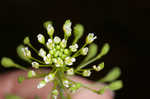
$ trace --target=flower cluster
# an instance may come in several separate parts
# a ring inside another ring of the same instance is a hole
[[[19,56],[23,59],[31,64],[33,69],[31,70],[22,66],[17,64],[9,58],[5,57],[3,58],[1,62],[3,66],[8,67],[14,67],[22,69],[28,72],[27,76],[27,79],[37,78],[39,77],[43,77],[43,81],[42,79],[37,86],[38,89],[43,88],[47,83],[52,82],[54,83],[54,87],[51,93],[52,97],[52,98],[56,99],[57,98],[60,93],[61,95],[62,89],[64,92],[66,88],[70,90],[70,92],[74,92],[78,90],[81,86],[82,87],[88,88],[82,84],[78,82],[74,82],[74,81],[69,79],[68,76],[71,76],[75,74],[81,75],[85,77],[89,77],[90,76],[92,72],[90,71],[101,71],[104,67],[104,62],[102,62],[98,65],[91,66],[91,68],[85,68],[86,66],[95,61],[99,59],[103,56],[107,54],[109,50],[109,46],[106,42],[102,48],[101,52],[96,56],[96,51],[93,50],[98,46],[95,47],[93,43],[96,38],[95,33],[89,33],[86,38],[85,40],[85,44],[81,47],[77,44],[78,40],[80,39],[83,34],[84,30],[83,26],[80,24],[75,25],[73,29],[73,33],[75,38],[71,44],[68,42],[68,38],[72,35],[72,31],[71,26],[72,24],[70,20],[66,20],[66,21],[63,26],[64,36],[64,38],[60,38],[59,36],[54,36],[54,28],[51,21],[44,22],[44,26],[49,36],[49,37],[48,41],[43,34],[38,34],[37,37],[37,41],[44,46],[43,47],[38,49],[34,48],[30,41],[29,37],[25,37],[24,42],[25,46],[22,45],[18,47],[17,51]],[[74,63],[80,55],[84,56],[88,55],[87,56],[80,65],[75,68],[76,67],[73,67]],[[39,73],[35,70],[43,67],[47,67],[51,69],[48,73]],[[35,58],[30,49],[31,49],[41,58]],[[92,91],[95,89],[91,89],[91,91],[95,92],[99,94],[100,94],[103,89]],[[22,77],[19,77],[19,82],[21,82],[26,79],[26,78]],[[91,44],[90,46],[88,45]]]

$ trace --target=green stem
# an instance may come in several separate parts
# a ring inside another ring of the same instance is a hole
[[[28,71],[28,69],[18,64],[15,64],[15,67],[23,70]]]
[[[64,92],[64,88],[62,80],[62,76],[65,76],[61,74],[63,74],[62,71],[59,70],[57,73],[58,79],[59,80],[58,83],[58,87],[61,99],[65,99]]]
[[[31,48],[38,54],[38,50],[33,47],[31,43],[30,43],[27,45]]]
[[[87,62],[81,65],[79,65],[75,71],[77,71],[83,68],[89,64],[99,59],[100,58],[102,57],[99,55],[98,56]]]
[[[42,64],[46,64],[45,63],[33,57],[31,57],[31,59],[38,62]]]

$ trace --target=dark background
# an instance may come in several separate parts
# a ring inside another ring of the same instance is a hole
[[[62,33],[62,28],[63,22],[67,19],[71,19],[73,25],[77,23],[82,23],[85,27],[85,36],[90,32],[95,32],[99,39],[95,42],[99,45],[99,49],[106,42],[110,43],[111,48],[110,53],[101,60],[105,60],[105,67],[104,72],[97,74],[102,76],[112,68],[115,66],[119,66],[122,70],[122,74],[120,78],[124,83],[124,88],[116,93],[116,99],[129,99],[127,92],[128,88],[128,70],[129,70],[128,66],[136,67],[140,68],[140,63],[136,63],[137,56],[148,57],[146,53],[149,49],[142,49],[148,44],[149,40],[149,34],[150,30],[148,29],[150,20],[149,8],[150,8],[149,4],[138,2],[141,0],[134,1],[130,3],[126,0],[40,0],[4,0],[0,2],[0,44],[1,48],[0,53],[0,57],[6,56],[10,57],[19,62],[18,58],[16,54],[16,48],[22,41],[25,36],[30,36],[35,40],[37,34],[45,32],[42,26],[42,23],[47,20],[52,20],[56,29],[57,34]],[[1,72],[5,72],[7,70],[1,67],[0,70]],[[94,76],[90,79],[97,80],[98,76]],[[129,47],[132,53],[129,56]],[[129,57],[133,61],[129,63]],[[130,22],[128,17],[130,13]],[[142,50],[143,54],[139,54]],[[136,89],[135,92],[139,92]],[[143,41],[147,41],[146,43]]]

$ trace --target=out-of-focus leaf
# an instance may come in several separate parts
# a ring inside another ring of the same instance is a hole
[[[108,85],[109,89],[112,89],[110,90],[115,91],[121,89],[123,86],[123,82],[120,80],[116,80],[118,81],[115,81],[111,83]]]
[[[24,99],[20,97],[12,94],[9,94],[5,96],[5,99]]]
[[[121,71],[119,67],[116,67],[112,69],[105,77],[98,81],[103,82],[110,82],[115,80],[121,75]]]
[[[87,55],[81,63],[82,64],[86,62],[92,58],[97,54],[98,46],[96,44],[92,43],[89,47],[89,51]]]
[[[24,45],[19,45],[16,50],[17,50],[17,53],[19,57],[23,60],[24,60],[30,63],[31,62],[32,62],[29,58],[25,57],[23,52],[22,49],[23,47],[24,49]]]

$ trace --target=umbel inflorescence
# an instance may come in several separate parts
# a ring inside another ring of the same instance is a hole
[[[97,45],[92,42],[98,37],[93,33],[89,33],[85,39],[85,42],[83,46],[79,47],[77,43],[80,38],[82,37],[84,30],[83,26],[80,24],[76,24],[73,29],[74,38],[73,42],[69,46],[68,40],[72,33],[71,25],[72,25],[71,21],[70,20],[66,20],[63,26],[64,35],[63,39],[58,36],[54,36],[54,28],[51,21],[48,21],[44,23],[44,27],[47,31],[48,36],[49,34],[49,38],[50,39],[46,40],[44,35],[42,34],[38,34],[37,37],[37,41],[44,46],[43,48],[35,49],[31,43],[29,37],[25,37],[24,42],[24,44],[27,46],[21,45],[17,47],[17,52],[21,59],[22,59],[30,63],[34,69],[29,69],[18,64],[17,64],[11,59],[7,57],[3,57],[1,61],[1,64],[5,67],[15,67],[27,71],[27,77],[22,77],[21,75],[18,79],[19,83],[26,79],[29,79],[43,77],[43,80],[38,83],[37,88],[40,88],[45,87],[46,83],[53,82],[54,84],[52,92],[50,93],[52,98],[56,99],[59,95],[62,99],[65,98],[64,94],[67,88],[70,92],[75,92],[81,87],[87,88],[88,89],[96,93],[101,94],[105,91],[104,90],[108,88],[112,90],[117,90],[121,88],[123,83],[119,80],[115,81],[113,80],[117,79],[120,74],[120,72],[119,68],[114,68],[116,69],[112,70],[108,75],[99,81],[105,82],[109,82],[113,81],[113,82],[106,86],[98,90],[96,90],[92,89],[85,85],[78,82],[76,82],[68,78],[68,76],[72,76],[76,74],[81,75],[85,77],[89,77],[91,75],[91,71],[101,71],[104,67],[104,62],[99,63],[101,64],[90,66],[90,68],[84,68],[87,66],[91,63],[99,59],[103,56],[107,54],[109,50],[109,46],[107,43],[103,45],[102,49],[98,55],[96,55],[97,49]],[[86,57],[78,66],[74,67],[73,66],[73,65],[76,61],[78,56],[81,56],[79,55],[86,56]],[[36,68],[37,69],[43,68],[44,67],[50,68],[50,71],[47,73],[40,73],[36,72]],[[30,49],[36,53],[41,59],[33,57],[33,56]]]

